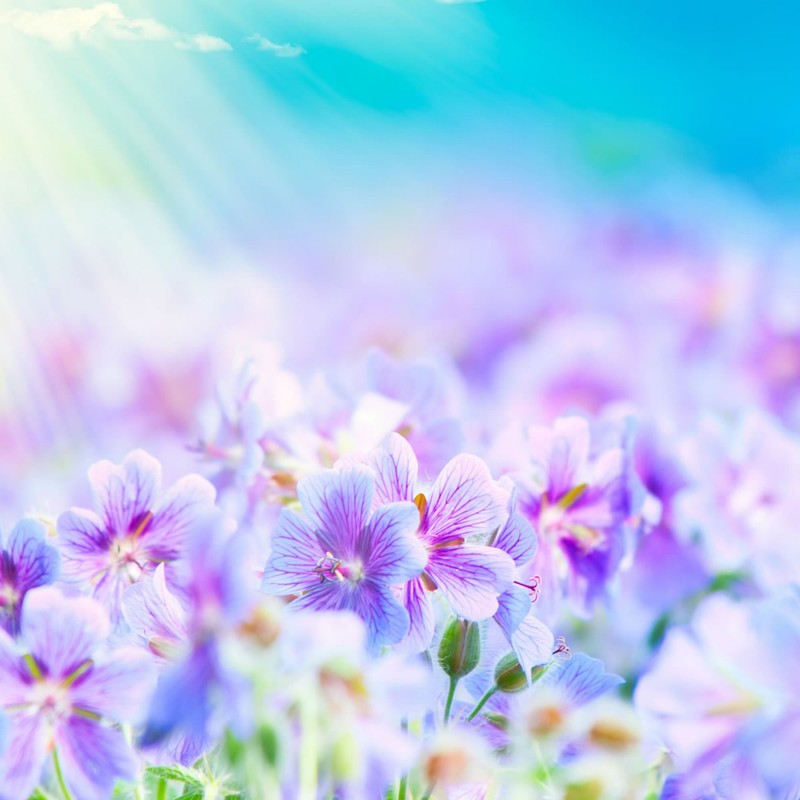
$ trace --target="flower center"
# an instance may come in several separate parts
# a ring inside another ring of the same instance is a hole
[[[327,580],[333,581],[357,583],[364,577],[363,564],[360,560],[346,561],[339,559],[330,552],[325,552],[327,553],[318,560],[313,572],[320,575],[321,583]]]
[[[110,555],[111,567],[122,577],[126,578],[132,583],[138,581],[144,571],[144,565],[138,558],[138,544],[135,537],[131,536],[117,540],[112,544]]]

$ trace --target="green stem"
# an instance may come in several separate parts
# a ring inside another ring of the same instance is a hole
[[[61,769],[56,749],[54,749],[53,754],[54,766],[57,779],[61,792],[65,800],[72,800],[70,793],[66,786]]]
[[[429,800],[432,794],[435,787],[435,781],[428,786],[428,787],[424,795],[419,800]]]
[[[156,796],[156,800],[167,800],[167,780],[164,778],[159,778],[157,785]]]
[[[404,773],[401,777],[400,780],[397,798],[397,800],[406,800],[407,786],[407,774]]]
[[[449,722],[450,714],[456,688],[458,681],[458,677],[451,676],[450,679],[449,688],[444,711],[444,725],[447,726]]]
[[[471,721],[480,711],[489,699],[495,694],[498,689],[496,685],[490,688],[484,695],[467,718],[467,721]]]

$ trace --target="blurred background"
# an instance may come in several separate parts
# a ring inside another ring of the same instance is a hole
[[[556,407],[511,399],[543,393],[534,376],[544,374],[560,405],[593,411],[608,398],[668,408],[673,419],[700,404],[757,403],[796,423],[800,380],[800,287],[797,201],[800,196],[800,109],[791,92],[800,82],[799,15],[784,4],[588,2],[396,0],[147,1],[7,0],[0,7],[0,500],[20,515],[33,503],[56,503],[56,482],[100,457],[120,458],[134,445],[181,448],[196,436],[196,410],[229,360],[235,342],[251,337],[277,341],[290,367],[304,374],[352,359],[376,345],[398,357],[434,356],[454,363],[476,394],[510,393],[498,406],[542,418]],[[564,375],[590,367],[597,379],[564,396]]]

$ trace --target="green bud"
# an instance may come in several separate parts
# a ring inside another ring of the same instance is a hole
[[[470,673],[478,665],[480,658],[480,637],[477,623],[465,620],[453,619],[447,627],[443,635],[438,652],[438,661],[444,672],[451,678],[459,679]]]
[[[239,762],[244,752],[244,744],[228,729],[225,730],[224,745],[225,753],[230,764],[234,765]]]
[[[495,671],[495,684],[500,691],[507,693],[513,693],[521,691],[528,687],[529,683],[523,669],[514,653],[509,653],[498,662]]]

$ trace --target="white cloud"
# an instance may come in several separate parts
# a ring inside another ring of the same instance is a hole
[[[300,45],[286,44],[279,44],[271,41],[258,33],[254,33],[243,41],[255,43],[256,48],[260,51],[270,52],[277,57],[286,58],[291,58],[298,57],[306,53],[305,49]]]
[[[175,41],[175,47],[180,49],[191,50],[202,52],[229,51],[233,49],[231,45],[225,40],[215,36],[204,33],[190,35],[184,35]]]
[[[186,34],[176,31],[151,18],[129,18],[116,3],[103,2],[89,8],[73,7],[36,11],[16,9],[0,14],[0,24],[9,25],[23,34],[46,41],[58,49],[69,49],[79,44],[97,45],[106,40],[129,40],[162,41],[172,43],[176,48],[205,52],[233,49],[225,40],[204,33]]]

